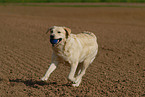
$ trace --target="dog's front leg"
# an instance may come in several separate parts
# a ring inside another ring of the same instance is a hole
[[[69,74],[68,79],[72,81],[73,82],[77,81],[76,80],[75,76],[74,78],[76,70],[78,65],[78,63],[73,64],[71,66],[71,70]]]
[[[52,62],[48,69],[44,77],[41,78],[42,81],[46,81],[49,77],[51,73],[55,70],[57,66],[57,62],[53,63]]]

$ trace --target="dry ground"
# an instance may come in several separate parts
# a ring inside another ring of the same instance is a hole
[[[0,6],[0,67],[0,97],[25,97],[32,96],[36,97],[55,96],[75,96],[98,97],[102,96],[119,97],[123,96],[138,97],[145,96],[144,90],[145,80],[144,81],[145,73],[145,8],[134,8],[112,7],[47,7],[13,6]],[[78,33],[82,31],[87,30],[94,32],[98,38],[99,50],[98,55],[95,60],[90,66],[87,71],[79,88],[74,88],[68,84],[67,76],[71,67],[60,64],[59,67],[52,74],[47,82],[41,82],[40,79],[45,73],[50,63],[52,50],[49,41],[49,35],[44,34],[48,28],[55,25],[59,25],[64,26],[71,28],[73,33]]]

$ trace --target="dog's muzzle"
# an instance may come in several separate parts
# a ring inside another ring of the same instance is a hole
[[[52,46],[55,46],[59,44],[62,40],[62,38],[58,38],[60,39],[50,39],[50,44],[51,42]]]

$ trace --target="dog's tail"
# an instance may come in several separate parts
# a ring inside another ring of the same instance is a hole
[[[94,33],[88,31],[84,31],[81,33],[86,34],[87,34],[95,38],[96,39],[97,39]]]

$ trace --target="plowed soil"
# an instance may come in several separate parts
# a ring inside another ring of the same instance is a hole
[[[56,7],[14,6],[0,6],[0,97],[39,97],[70,96],[74,96],[81,97],[79,96],[92,97],[108,96],[111,97],[138,97],[145,96],[144,90],[145,80],[145,8],[102,7]],[[55,25],[64,26],[68,27],[72,29],[72,33],[78,33],[87,30],[95,33],[98,38],[99,50],[97,57],[87,70],[86,74],[84,75],[83,80],[80,86],[76,88],[71,86],[67,78],[71,67],[60,64],[56,70],[52,74],[47,82],[41,82],[40,79],[44,75],[48,68],[51,60],[51,56],[52,52],[51,46],[49,42],[49,33],[47,36],[45,33],[49,27],[53,26]]]

